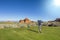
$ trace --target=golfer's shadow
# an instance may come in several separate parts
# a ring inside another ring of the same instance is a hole
[[[38,33],[38,31],[30,29],[27,30]]]

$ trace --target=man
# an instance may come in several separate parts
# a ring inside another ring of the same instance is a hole
[[[41,32],[42,26],[42,21],[40,20],[38,20],[38,32],[42,33]]]

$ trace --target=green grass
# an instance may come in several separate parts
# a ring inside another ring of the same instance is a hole
[[[42,33],[38,33],[38,28],[36,27],[31,27],[29,31],[27,28],[10,28],[0,29],[0,40],[60,40],[60,27],[43,27],[42,29]]]

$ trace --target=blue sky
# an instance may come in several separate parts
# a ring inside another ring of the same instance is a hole
[[[53,5],[53,1],[51,0],[0,0],[0,21],[5,21],[9,20],[13,21],[17,21],[21,19],[28,18],[35,21],[40,20],[55,20],[55,18],[59,18],[60,16],[60,6],[56,7],[57,6]]]

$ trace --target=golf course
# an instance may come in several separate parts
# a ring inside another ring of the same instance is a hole
[[[43,26],[42,29],[42,33],[39,33],[38,31],[38,27],[37,26],[35,27],[30,27],[29,29],[25,27],[19,28],[8,28],[0,29],[0,40],[60,40],[60,27],[49,27]]]

